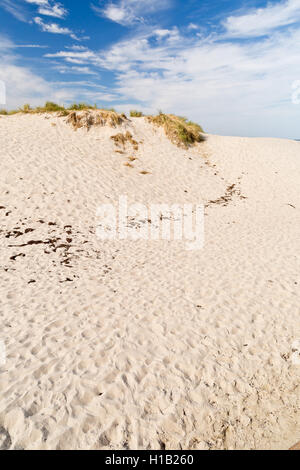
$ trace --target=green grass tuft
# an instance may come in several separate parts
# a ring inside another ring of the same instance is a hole
[[[136,110],[131,110],[130,113],[130,117],[135,117],[139,118],[144,116],[145,115],[141,112]]]
[[[96,105],[94,106],[89,105],[85,103],[81,103],[77,104],[75,103],[68,107],[68,110],[75,111],[87,110],[92,109],[97,109]]]
[[[46,102],[44,106],[42,107],[36,107],[33,111],[33,112],[40,113],[56,112],[65,111],[65,109],[64,107],[52,102]]]

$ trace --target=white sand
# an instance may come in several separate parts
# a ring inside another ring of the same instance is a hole
[[[253,139],[209,136],[207,142],[187,151],[177,148],[167,140],[162,130],[156,130],[142,119],[135,119],[127,126],[140,143],[133,169],[124,166],[131,149],[124,155],[117,154],[109,137],[120,130],[105,128],[74,131],[62,118],[26,115],[0,118],[0,207],[0,244],[0,338],[6,345],[7,363],[0,370],[0,448],[33,449],[287,449],[300,440],[300,366],[292,361],[293,343],[300,338],[300,257],[300,143],[273,139]],[[233,183],[239,191],[227,205],[210,204],[206,211],[206,242],[203,251],[186,252],[181,242],[102,242],[95,237],[95,212],[100,203],[115,202],[120,195],[127,195],[131,202],[158,203],[201,203],[219,199]],[[61,263],[65,249],[43,244],[19,247],[31,240],[43,241],[60,237],[56,245],[71,239],[70,266]],[[143,169],[152,173],[141,175]],[[24,234],[25,228],[35,230]]]

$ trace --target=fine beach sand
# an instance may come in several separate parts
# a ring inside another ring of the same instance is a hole
[[[0,368],[0,449],[289,449],[300,440],[300,371],[293,345],[300,337],[300,252],[300,143],[286,140],[208,136],[207,141],[187,150],[177,147],[169,141],[162,130],[141,119],[131,119],[120,128],[100,127],[75,131],[63,118],[47,115],[17,115],[0,117],[0,339],[6,345],[7,363]],[[200,251],[185,251],[183,242],[157,241],[100,241],[95,234],[97,207],[104,203],[117,203],[120,195],[127,195],[129,202],[153,203],[206,204],[205,248]],[[138,150],[129,145],[119,154],[111,136],[128,129],[138,143]]]

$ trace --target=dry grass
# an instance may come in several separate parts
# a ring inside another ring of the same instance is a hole
[[[203,134],[204,132],[200,125],[192,122],[183,117],[179,117],[177,116],[160,113],[156,116],[148,116],[147,120],[157,126],[164,128],[166,136],[177,146],[187,148],[192,145],[205,141],[205,137]]]
[[[124,149],[128,143],[132,145],[133,149],[137,151],[139,147],[138,146],[138,142],[132,138],[134,137],[132,135],[128,130],[125,134],[119,133],[111,137],[111,138],[115,143],[116,146],[121,147]]]
[[[87,110],[85,111],[72,111],[68,116],[67,122],[73,126],[75,130],[82,128],[87,128],[88,130],[93,126],[105,126],[107,125],[114,128],[120,125],[127,120],[126,115],[118,113],[114,111],[98,110]]]

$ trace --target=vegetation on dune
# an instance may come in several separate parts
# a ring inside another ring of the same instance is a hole
[[[93,126],[103,126],[107,125],[114,128],[122,124],[127,118],[125,114],[119,114],[115,111],[99,110],[98,109],[91,113],[91,110],[87,110],[84,112],[73,111],[69,113],[68,117],[67,122],[73,126],[75,130],[81,128],[85,128],[89,129]]]
[[[201,126],[191,121],[184,117],[177,116],[170,114],[165,114],[161,112],[156,116],[148,116],[147,120],[157,126],[163,127],[166,135],[172,142],[178,146],[188,148],[188,147],[197,143],[205,141],[204,131]]]
[[[67,107],[49,101],[43,106],[38,106],[34,108],[31,107],[30,104],[26,104],[21,107],[17,110],[8,111],[4,109],[0,110],[0,115],[10,115],[19,113],[28,114],[54,113],[59,113],[60,116],[67,116],[75,111],[79,111],[100,110],[96,105],[91,105],[84,103],[74,103]],[[102,108],[101,111],[106,112],[112,112],[117,114],[116,110],[112,108],[108,109]]]
[[[0,115],[7,116],[13,115],[18,113],[21,111],[16,110],[8,111],[4,109],[0,110]]]
[[[32,112],[33,110],[30,105],[31,104],[24,104],[22,108],[19,108],[18,112],[19,110],[19,112],[27,114]]]
[[[42,113],[48,113],[66,111],[64,107],[52,102],[46,102],[44,106],[40,107],[40,106],[33,108],[29,104],[25,104],[17,110],[13,110],[9,111],[3,110],[0,111],[0,114],[5,115],[11,115],[19,113],[27,114]]]
[[[68,107],[68,110],[75,111],[79,111],[93,109],[97,109],[97,107],[96,105],[92,106],[85,103],[81,103],[77,104],[75,103]]]
[[[37,107],[31,112],[42,113],[47,113],[65,111],[65,107],[64,107],[52,102],[46,102],[44,106],[42,107]]]
[[[0,110],[0,115],[7,116],[19,113],[29,114],[42,113],[58,113],[59,117],[68,117],[67,122],[71,124],[75,129],[84,128],[90,129],[93,126],[103,126],[108,125],[115,128],[127,120],[127,115],[118,113],[115,109],[98,109],[96,105],[93,106],[85,103],[72,104],[68,108],[49,101],[44,106],[33,108],[28,103],[17,110],[9,111],[4,109]],[[187,148],[197,143],[205,141],[205,136],[202,127],[184,117],[164,113],[160,111],[158,115],[154,116],[145,116],[141,111],[131,110],[130,117],[145,117],[147,121],[159,127],[163,128],[167,137],[177,146]],[[136,142],[131,142],[134,147],[138,146]],[[118,143],[124,145],[123,141]],[[125,140],[130,141],[127,137]]]
[[[135,110],[131,110],[130,113],[130,117],[137,117],[139,118],[144,116],[144,114],[140,111]]]
[[[113,136],[111,136],[111,140],[113,140],[114,141],[116,146],[125,149],[125,148],[127,144],[131,144],[134,150],[136,151],[139,149],[138,142],[132,138],[134,137],[132,135],[128,130],[125,134],[119,133]]]

